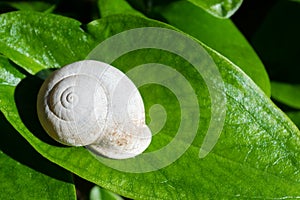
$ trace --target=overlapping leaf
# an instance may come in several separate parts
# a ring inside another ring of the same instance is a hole
[[[300,85],[277,82],[272,82],[272,97],[278,101],[287,105],[291,107],[296,109],[300,109]]]
[[[90,200],[123,200],[123,198],[118,195],[114,193],[99,187],[100,186],[95,186],[91,189],[90,196]]]
[[[168,23],[191,35],[222,54],[238,66],[249,76],[250,76],[255,83],[260,86],[263,91],[270,97],[270,84],[268,76],[262,63],[248,42],[235,26],[230,19],[218,19],[208,14],[199,8],[188,2],[184,1],[179,1],[164,7],[160,8],[160,12],[163,17],[166,18]]]
[[[23,1],[19,2],[12,2],[6,1],[8,2],[3,1],[5,2],[1,2],[0,4],[7,5],[18,10],[27,11],[37,11],[41,12],[50,13],[55,9],[55,5],[50,4],[45,2],[39,1],[35,1],[27,2]]]
[[[143,16],[143,14],[133,9],[126,1],[122,0],[108,1],[110,0],[98,0],[98,5],[101,16],[104,17],[111,15],[118,14],[131,14],[136,15]]]
[[[217,17],[222,18],[228,18],[235,13],[242,3],[242,0],[187,0],[190,2],[200,7],[209,13]]]
[[[82,59],[86,56],[85,52],[88,52],[91,48],[91,39],[80,27],[81,24],[78,21],[60,16],[43,13],[27,12],[12,12],[2,15],[0,23],[0,33],[3,37],[0,37],[0,46],[1,52],[33,75],[43,69],[50,68],[56,68],[71,62]],[[39,26],[40,30],[35,29]],[[35,40],[31,39],[35,36]],[[56,48],[56,52],[52,50]],[[49,17],[52,19],[49,21]],[[31,37],[26,37],[27,35]]]

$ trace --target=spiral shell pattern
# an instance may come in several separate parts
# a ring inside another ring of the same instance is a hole
[[[151,133],[149,129],[145,124],[145,117],[143,101],[137,89],[128,77],[117,69],[105,63],[89,60],[72,63],[56,71],[43,83],[38,96],[37,106],[39,119],[43,127],[48,134],[57,141],[64,144],[74,146],[86,146],[93,152],[107,157],[119,159],[136,156],[147,148],[151,140]]]

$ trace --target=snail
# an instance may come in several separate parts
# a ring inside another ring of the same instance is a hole
[[[139,155],[150,145],[151,139],[151,131],[145,123],[145,114],[143,100],[138,90],[130,79],[119,70],[108,64],[102,62],[91,60],[85,60],[73,63],[55,71],[45,81],[40,89],[37,100],[37,107],[38,117],[42,126],[51,137],[60,143],[71,146],[84,146],[95,154],[114,159],[124,159],[133,157]]]

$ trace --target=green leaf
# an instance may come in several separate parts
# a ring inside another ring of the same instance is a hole
[[[171,4],[161,9],[161,15],[166,18],[168,23],[191,35],[222,54],[238,66],[269,96],[271,92],[269,79],[265,69],[262,63],[248,42],[235,26],[230,19],[223,19],[223,20],[215,18],[188,2],[184,1],[180,1]]]
[[[21,79],[25,78],[25,76],[13,67],[9,60],[5,57],[4,56],[0,56],[0,85],[5,85],[16,86],[21,80]]]
[[[41,12],[50,13],[55,9],[55,5],[52,5],[48,3],[44,2],[36,1],[33,1],[29,2],[5,2],[3,3],[7,4],[12,7],[18,10],[25,11],[37,11]]]
[[[228,18],[234,14],[242,4],[243,0],[186,0],[188,1],[203,9],[207,12],[216,17],[223,18]]]
[[[123,198],[116,194],[105,189],[98,187],[100,186],[95,186],[91,189],[90,196],[90,200],[123,200]]]
[[[216,63],[224,81],[227,100],[226,109],[227,109],[225,122],[222,133],[215,147],[205,158],[201,159],[197,156],[212,117],[210,95],[203,79],[186,60],[161,50],[146,49],[126,54],[115,61],[115,65],[125,72],[137,64],[152,62],[161,62],[170,66],[184,76],[196,92],[199,105],[201,112],[198,133],[192,144],[180,158],[170,165],[159,170],[146,173],[128,173],[113,169],[103,164],[84,148],[80,147],[67,147],[59,145],[49,138],[37,122],[36,109],[36,95],[40,85],[31,79],[23,79],[12,92],[8,93],[7,88],[1,88],[0,94],[7,94],[7,97],[0,96],[0,108],[7,119],[14,127],[37,151],[50,160],[84,178],[101,186],[124,196],[139,199],[195,199],[204,198],[209,199],[258,198],[300,198],[300,176],[299,171],[300,153],[300,138],[298,129],[240,69],[224,57],[207,46],[203,46]],[[154,150],[164,146],[170,142],[177,130],[181,116],[176,97],[163,87],[149,85],[140,89],[144,99],[148,121],[150,116],[149,109],[153,104],[162,103],[168,115],[166,125],[159,133],[154,136],[148,151]],[[95,44],[117,33],[127,30],[140,27],[158,27],[173,28],[162,23],[135,16],[123,15],[114,15],[91,23],[87,26],[90,33],[96,39]],[[33,37],[32,43],[26,43],[23,53],[31,57],[35,56],[30,50],[32,46],[42,42],[39,38]],[[64,27],[56,27],[55,33],[67,39]],[[33,30],[48,29],[47,24],[42,23],[41,25],[36,24]],[[47,50],[56,54],[65,53],[54,46]],[[77,31],[78,27],[70,27],[68,32]],[[2,18],[9,20],[8,15],[1,15],[0,20],[2,24]],[[45,20],[52,19],[53,15],[48,16],[44,15]],[[15,49],[20,48],[21,44],[15,43]],[[82,50],[82,54],[88,55],[89,51]],[[18,37],[24,37],[28,33],[24,32]],[[48,38],[48,43],[52,42],[53,38]],[[221,89],[219,85],[215,84],[216,89]],[[32,20],[28,19],[26,23],[30,24]],[[74,56],[73,60],[81,59]],[[23,16],[22,12],[16,15]],[[24,13],[24,26],[26,14]],[[29,66],[24,60],[24,65]],[[87,41],[81,41],[83,45]],[[111,49],[112,53],[117,49]],[[121,165],[125,161],[119,161]]]
[[[71,175],[65,172],[59,172],[63,171],[57,167],[52,168],[51,170],[55,170],[51,173],[61,173],[61,176],[67,177],[69,183],[62,180],[58,180],[45,174],[45,172],[40,172],[33,169],[15,160],[8,156],[0,150],[0,164],[1,168],[0,175],[2,182],[0,185],[1,192],[0,197],[2,199],[54,199],[52,200],[59,199],[76,199],[75,188],[71,181]],[[41,160],[36,160],[30,159],[31,163],[35,161],[41,164]],[[43,167],[48,167],[52,165],[48,160],[48,165],[44,165]],[[1,128],[3,128],[2,120],[1,122]],[[20,152],[25,150],[19,149]],[[29,159],[27,153],[26,158]],[[23,138],[19,138],[23,140]],[[33,153],[37,154],[36,152]]]
[[[272,97],[276,100],[293,108],[300,109],[300,85],[294,85],[286,83],[276,82],[271,82],[272,93]]]
[[[1,165],[0,176],[1,181],[0,188],[0,199],[76,199],[75,190],[70,173],[57,166],[44,158],[33,149],[28,143],[7,121],[0,112],[0,124],[1,128],[0,141],[0,167]],[[7,104],[9,101],[14,102],[13,98],[15,85],[25,76],[15,70],[14,66],[11,65],[6,58],[0,56],[0,76],[5,75],[0,83],[0,108],[7,114],[9,107]]]
[[[72,19],[56,15],[34,12],[10,12],[12,13],[3,14],[0,19],[0,52],[30,73],[34,74],[46,68],[56,68],[78,60],[84,59],[86,53],[92,49],[91,44],[92,39],[80,28],[80,22]],[[55,31],[59,29],[59,33]]]
[[[124,0],[113,0],[115,1],[107,0],[98,0],[98,6],[100,11],[101,17],[105,17],[110,15],[119,14],[131,14],[141,16],[143,16],[143,14],[139,12],[134,9]]]
[[[289,119],[293,119],[291,120],[296,124],[299,129],[300,129],[300,111],[293,111],[285,113],[291,118]]]

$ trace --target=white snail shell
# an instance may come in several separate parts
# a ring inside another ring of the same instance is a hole
[[[85,146],[93,152],[97,154],[116,159],[123,159],[133,157],[143,152],[149,145],[151,141],[151,132],[145,123],[145,114],[143,101],[137,89],[130,79],[119,70],[105,63],[91,60],[85,60],[70,64],[54,72],[43,84],[39,92],[37,103],[38,116],[42,126],[49,135],[57,141],[64,144],[74,146]]]

